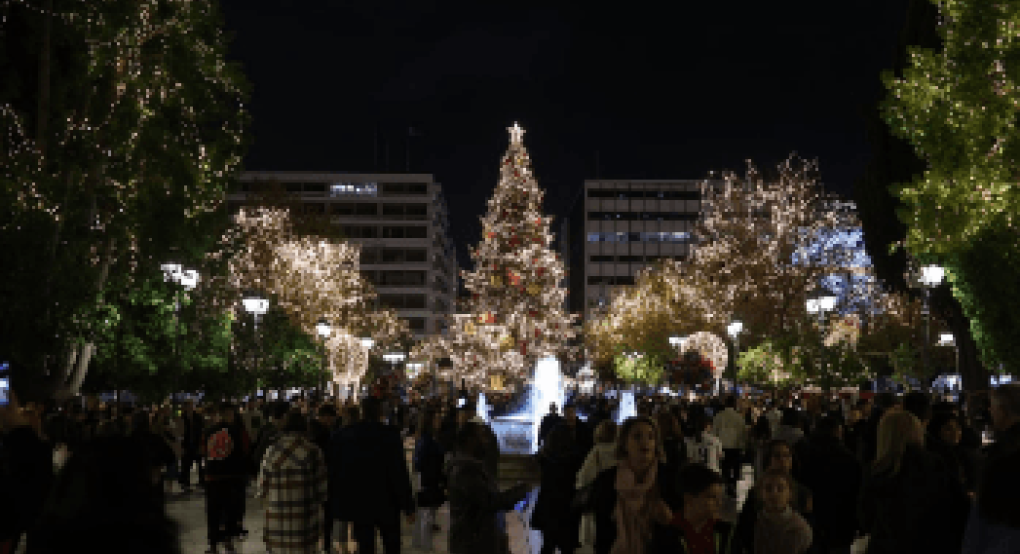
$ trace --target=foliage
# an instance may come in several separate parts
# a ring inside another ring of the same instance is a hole
[[[942,0],[937,3],[942,17],[938,28],[942,49],[911,48],[908,65],[899,78],[888,74],[885,80],[890,93],[883,107],[885,118],[893,132],[909,141],[927,166],[923,176],[902,187],[898,193],[909,209],[902,214],[908,226],[907,245],[913,253],[943,255],[970,248],[983,231],[1010,229],[1017,237],[1013,219],[1020,211],[1020,191],[1016,184],[1016,161],[1020,155],[1020,135],[1016,131],[1016,111],[1020,103],[1016,60],[1020,53],[1020,6],[1013,2],[973,2],[961,0]]]
[[[636,356],[620,354],[614,358],[614,368],[616,376],[625,383],[634,384],[646,384],[653,385],[658,383],[662,377],[664,372],[662,361],[655,356],[644,355]]]
[[[129,287],[141,267],[169,259],[173,248],[188,244],[157,241],[152,228],[158,226],[166,236],[187,237],[196,220],[217,210],[229,180],[238,169],[244,148],[242,134],[249,120],[243,108],[247,84],[235,66],[226,62],[226,44],[215,3],[209,0],[184,2],[118,1],[81,2],[54,0],[52,14],[39,8],[39,2],[17,1],[4,4],[4,54],[0,61],[0,187],[0,241],[7,256],[1,270],[0,353],[11,362],[14,385],[40,396],[76,391],[85,375],[96,346],[92,332],[97,323],[81,316],[100,313],[104,296]],[[53,31],[41,32],[48,20]]]
[[[770,340],[766,340],[751,349],[745,350],[738,355],[737,364],[738,370],[737,377],[739,381],[747,382],[759,385],[770,385],[774,387],[783,387],[791,380],[791,375],[787,369],[787,364],[784,358],[784,351]]]

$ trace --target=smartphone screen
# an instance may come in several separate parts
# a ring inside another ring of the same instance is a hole
[[[0,378],[0,406],[5,406],[9,404],[9,378]]]

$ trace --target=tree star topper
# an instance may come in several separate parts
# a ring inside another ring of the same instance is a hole
[[[513,126],[508,128],[510,132],[511,138],[511,144],[521,144],[525,130],[521,127],[515,122]]]

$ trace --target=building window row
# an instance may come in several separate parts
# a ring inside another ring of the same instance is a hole
[[[334,197],[343,196],[377,196],[378,192],[378,184],[374,182],[339,182],[330,184],[330,195]]]
[[[588,276],[587,281],[588,285],[624,286],[635,285],[635,276]]]
[[[414,263],[422,263],[427,261],[427,250],[424,248],[363,248],[361,252],[361,256],[360,260],[362,264]]]
[[[687,232],[589,232],[587,235],[587,242],[618,242],[622,243],[631,242],[652,242],[683,243],[688,242],[691,238],[691,233]]]
[[[696,212],[619,212],[597,211],[589,211],[588,216],[589,220],[631,221],[696,221],[700,215]]]
[[[381,306],[392,309],[426,309],[427,302],[425,294],[379,294],[378,299]]]
[[[379,287],[392,286],[424,286],[426,282],[426,271],[422,270],[362,270],[362,275],[365,279],[375,286]]]
[[[653,198],[658,199],[697,200],[701,198],[700,191],[695,190],[691,191],[679,190],[631,190],[609,189],[589,189],[587,196],[591,198],[635,199]]]
[[[342,232],[345,238],[352,239],[375,239],[379,238],[390,239],[396,238],[407,239],[423,239],[428,238],[428,230],[426,226],[355,226],[348,225],[343,227]]]

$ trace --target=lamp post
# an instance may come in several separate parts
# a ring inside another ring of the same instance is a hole
[[[254,331],[257,340],[258,325],[261,316],[268,312],[269,300],[256,293],[248,293],[242,300],[242,304],[245,310],[254,316]],[[257,379],[258,373],[259,357],[257,354],[254,358],[254,370]]]
[[[929,374],[930,368],[929,352],[930,334],[930,295],[931,289],[938,286],[942,281],[944,277],[944,268],[937,265],[926,265],[921,268],[921,272],[920,281],[924,289],[925,336],[922,351],[922,365],[925,376]]]
[[[824,289],[812,297],[808,298],[806,302],[806,309],[809,314],[818,314],[818,320],[820,333],[819,370],[820,376],[824,371],[824,350],[825,314],[833,310],[838,298]]]
[[[951,346],[954,348],[955,360],[954,374],[959,374],[959,352],[957,344],[956,344],[954,335],[950,332],[944,332],[940,334],[939,346]]]
[[[740,352],[739,345],[739,334],[742,332],[743,326],[742,322],[738,320],[733,320],[727,327],[727,332],[733,341],[734,347],[733,363],[734,371],[734,382],[736,382],[736,377],[737,361]]]
[[[320,400],[324,401],[326,396],[325,392],[327,380],[327,372],[328,358],[325,343],[331,332],[331,327],[329,323],[326,319],[320,319],[316,327],[317,332],[321,340],[323,352],[322,376],[320,392]]]
[[[164,282],[173,282],[183,287],[187,293],[196,287],[200,279],[199,274],[196,270],[184,270],[180,264],[172,263],[161,264],[160,268],[163,272],[164,276]],[[171,396],[172,400],[176,403],[176,395],[181,371],[181,367],[179,359],[179,324],[180,300],[175,290],[174,298],[175,302],[174,313],[175,325],[174,344],[173,348],[174,352],[174,358],[178,365],[178,370],[174,377],[174,392]]]
[[[678,356],[682,356],[684,352],[684,346],[686,342],[686,337],[674,336],[670,336],[668,339],[670,345],[678,351]],[[678,382],[678,389],[680,388],[680,384]]]

